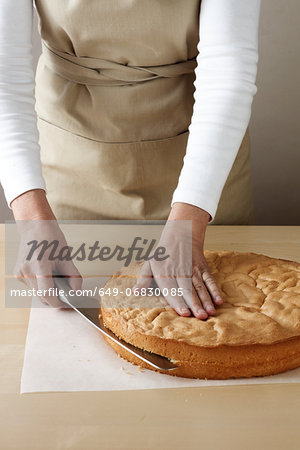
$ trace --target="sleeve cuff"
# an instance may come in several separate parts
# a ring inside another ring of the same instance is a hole
[[[209,221],[210,223],[214,219],[216,212],[218,204],[213,198],[198,192],[191,190],[184,190],[184,193],[177,188],[174,192],[172,198],[171,205],[172,207],[174,203],[179,202],[190,204],[198,207],[204,210],[209,213],[211,217]]]
[[[4,188],[5,198],[9,208],[12,209],[11,206],[11,202],[16,198],[22,194],[31,190],[37,189],[41,189],[45,191],[46,194],[47,192],[46,185],[44,180],[43,177],[36,177],[33,181],[32,177],[29,179],[24,180],[23,178],[22,183],[15,183],[14,185],[7,187],[8,186],[3,186]]]

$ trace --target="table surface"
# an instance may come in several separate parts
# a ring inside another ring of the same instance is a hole
[[[81,449],[88,450],[97,449],[106,450],[114,449],[131,450],[154,449],[231,449],[287,450],[299,449],[300,429],[300,384],[289,384],[209,387],[113,392],[19,394],[22,366],[29,313],[29,309],[7,309],[4,305],[4,226],[0,226],[1,257],[0,356],[0,449],[14,449]],[[206,248],[213,250],[227,250],[250,251],[300,262],[300,227],[238,226],[211,226],[207,230]]]

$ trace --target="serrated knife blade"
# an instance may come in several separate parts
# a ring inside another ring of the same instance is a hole
[[[55,275],[53,277],[55,286],[59,292],[58,298],[64,303],[65,303],[83,317],[100,332],[131,353],[141,360],[155,368],[168,371],[176,369],[178,367],[167,358],[157,354],[140,349],[119,338],[110,330],[106,328],[101,317],[99,317],[99,303],[96,298],[84,296],[77,297],[68,295],[70,288],[66,277]]]

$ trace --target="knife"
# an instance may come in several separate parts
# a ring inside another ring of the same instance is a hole
[[[167,358],[162,356],[136,347],[119,338],[110,330],[106,328],[101,317],[99,317],[100,311],[99,312],[100,306],[99,302],[96,298],[85,296],[78,297],[69,295],[70,286],[67,281],[68,278],[60,275],[55,274],[53,277],[54,284],[58,291],[58,298],[64,303],[65,303],[87,320],[99,331],[107,337],[143,361],[155,368],[162,370],[173,370],[178,367]],[[77,305],[76,298],[80,306]]]

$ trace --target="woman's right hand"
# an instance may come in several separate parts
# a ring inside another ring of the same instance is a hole
[[[42,290],[44,294],[40,299],[43,303],[55,307],[67,307],[53,293],[50,289],[54,287],[54,282],[52,276],[53,273],[58,273],[67,277],[70,287],[75,290],[80,289],[82,284],[82,278],[76,267],[72,261],[56,259],[52,260],[51,253],[55,245],[55,255],[58,255],[61,248],[68,246],[65,237],[55,217],[47,200],[45,192],[39,188],[25,193],[13,200],[11,205],[21,238],[17,260],[15,266],[15,276],[31,288]],[[41,259],[39,256],[42,245],[28,258],[31,247],[27,244],[32,241],[36,241],[40,243],[45,240],[50,245],[43,253]],[[54,240],[55,244],[51,245]]]

